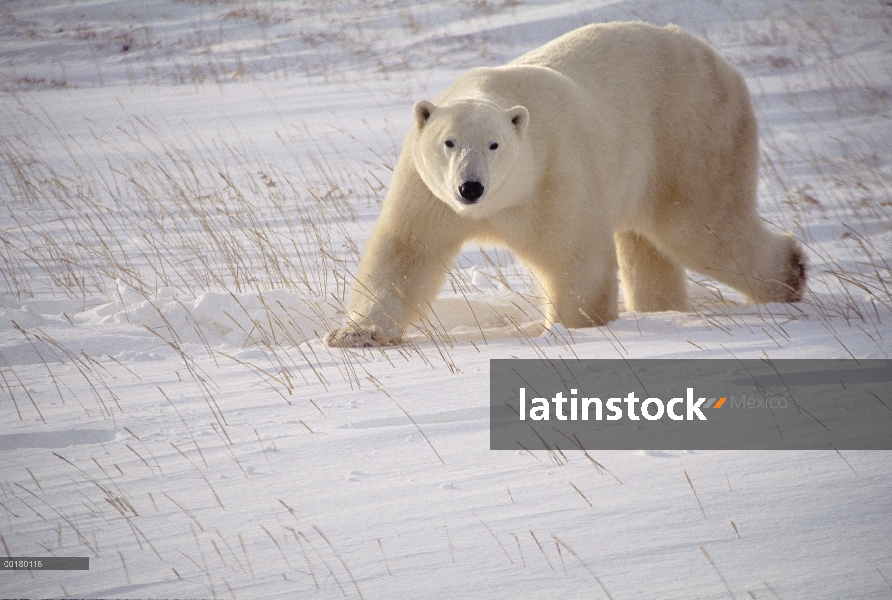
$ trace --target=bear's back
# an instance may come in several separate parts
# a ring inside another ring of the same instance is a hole
[[[709,45],[674,25],[661,28],[641,22],[617,22],[584,26],[568,33],[515,59],[511,64],[542,65],[562,73],[593,92],[609,89],[615,90],[663,92],[674,87],[689,87],[695,84],[734,88],[742,83],[742,76]]]
[[[543,66],[560,72],[584,88],[601,107],[612,112],[613,122],[632,123],[646,126],[660,138],[660,130],[668,126],[662,133],[673,136],[686,129],[693,123],[708,120],[725,121],[751,117],[752,109],[746,84],[738,71],[706,43],[673,25],[662,28],[640,22],[592,24],[579,28],[521,56],[510,64]]]

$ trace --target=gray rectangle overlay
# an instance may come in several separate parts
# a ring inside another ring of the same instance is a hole
[[[494,450],[622,449],[651,450],[783,449],[892,450],[892,361],[802,359],[770,360],[684,360],[662,359],[630,360],[594,360],[498,359],[490,361],[490,447]]]
[[[0,560],[0,570],[89,570],[89,557],[2,557]]]

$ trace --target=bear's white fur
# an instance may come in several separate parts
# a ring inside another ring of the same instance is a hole
[[[398,344],[406,327],[424,317],[462,245],[470,240],[508,247],[534,272],[546,296],[546,325],[561,323],[568,327],[599,326],[617,317],[617,267],[622,278],[626,307],[638,311],[686,310],[685,266],[736,288],[756,302],[800,300],[805,281],[804,255],[793,237],[768,231],[755,210],[759,155],[757,126],[746,85],[739,72],[705,43],[674,26],[659,28],[641,23],[607,23],[579,28],[501,67],[471,69],[433,102],[420,101],[414,106],[415,123],[407,135],[382,212],[363,255],[349,301],[347,324],[325,336],[329,347]]]

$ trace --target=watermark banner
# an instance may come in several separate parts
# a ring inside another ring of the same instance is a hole
[[[89,557],[2,557],[0,560],[0,570],[89,570]]]
[[[644,450],[781,449],[892,450],[892,361],[801,359],[769,360],[684,360],[662,359],[628,360],[495,359],[490,361],[490,448],[496,450],[640,449]]]

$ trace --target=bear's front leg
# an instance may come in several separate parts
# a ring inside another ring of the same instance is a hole
[[[398,225],[387,217],[382,216],[372,235],[363,255],[349,299],[347,319],[344,326],[333,330],[325,336],[324,343],[331,347],[364,347],[394,345],[401,343],[405,328],[426,316],[463,241],[454,229],[450,232],[454,238],[444,232],[416,226]]]
[[[583,328],[603,325],[618,317],[618,301],[617,262],[612,236],[594,237],[585,244],[570,249],[566,257],[552,256],[549,264],[532,265],[543,288],[545,297],[546,328],[558,322],[569,328]]]

